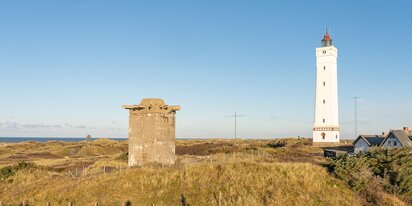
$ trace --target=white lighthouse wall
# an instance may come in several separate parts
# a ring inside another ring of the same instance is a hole
[[[331,143],[335,143],[339,142],[340,138],[340,131],[313,131],[313,142],[328,143],[333,142]],[[325,133],[325,139],[323,139],[322,134],[323,133]]]
[[[313,142],[339,142],[340,137],[339,132],[338,100],[338,91],[337,68],[337,59],[338,51],[336,47],[332,46],[317,48],[316,51],[316,87],[315,110],[315,119],[313,135]],[[316,131],[316,128],[323,128],[322,131]],[[320,134],[325,133],[325,138]]]

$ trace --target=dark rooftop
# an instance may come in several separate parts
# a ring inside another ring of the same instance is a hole
[[[365,135],[363,136],[371,146],[379,146],[381,144],[385,137],[384,135]]]

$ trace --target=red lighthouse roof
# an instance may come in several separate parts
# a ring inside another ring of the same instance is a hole
[[[324,40],[330,40],[331,39],[329,34],[327,30],[326,33],[324,36]]]
[[[326,32],[324,36],[324,37],[321,42],[322,47],[325,47],[332,46],[332,40],[329,34],[327,29],[326,28]]]

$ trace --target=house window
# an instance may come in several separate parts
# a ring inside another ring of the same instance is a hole
[[[391,141],[389,139],[388,144],[388,146],[391,146]]]
[[[326,134],[323,132],[321,133],[322,139],[325,139]]]
[[[394,146],[397,146],[397,141],[395,141],[393,142]]]
[[[326,51],[323,51],[323,54],[326,54]]]
[[[323,123],[325,123],[325,119],[323,119]]]
[[[338,135],[336,135],[335,137],[337,140],[338,136]]]

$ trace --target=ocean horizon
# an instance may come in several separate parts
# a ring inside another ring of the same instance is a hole
[[[15,143],[29,141],[41,142],[56,141],[73,142],[77,142],[86,140],[86,138],[82,137],[0,137],[0,142]],[[127,140],[129,138],[92,138],[92,140],[104,139],[108,139],[112,140],[121,141]]]
[[[74,142],[78,142],[86,140],[86,138],[82,137],[0,137],[0,142],[7,143],[16,143],[28,141],[42,142],[55,141]],[[182,137],[184,138],[176,138],[176,140],[200,140],[215,139],[219,139],[217,138],[186,138]],[[127,138],[91,138],[92,140],[107,139],[119,141],[124,141],[129,139]],[[224,138],[222,139],[226,139],[228,138]]]

